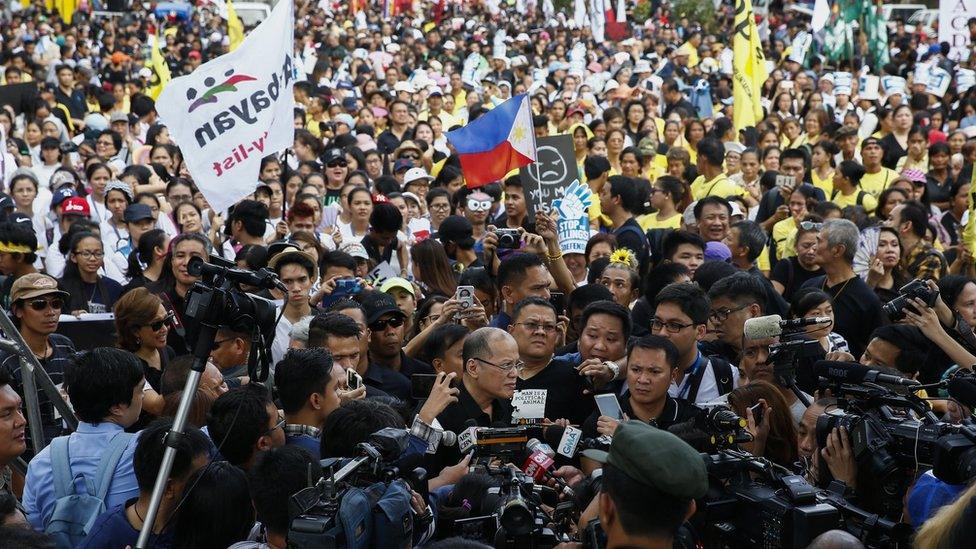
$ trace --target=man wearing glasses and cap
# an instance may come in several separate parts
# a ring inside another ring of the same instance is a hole
[[[12,317],[27,345],[56,385],[62,383],[66,362],[75,354],[75,347],[72,341],[64,336],[56,333],[60,314],[68,296],[66,292],[59,290],[56,279],[44,274],[32,273],[20,277],[14,282],[10,295]],[[46,444],[61,433],[61,421],[46,393],[38,390],[38,399]],[[0,350],[0,367],[11,374],[13,386],[23,399],[23,387],[19,356]]]

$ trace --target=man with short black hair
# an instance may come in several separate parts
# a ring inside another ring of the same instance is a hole
[[[391,266],[394,272],[399,273],[406,268],[407,264],[403,245],[399,242],[398,233],[401,229],[403,224],[403,216],[397,207],[389,203],[374,204],[370,219],[370,224],[368,232],[361,242],[371,260],[378,264],[386,262]]]
[[[602,190],[606,183],[612,167],[605,156],[597,155],[588,155],[585,159],[583,165],[584,173],[587,184],[591,191],[591,205],[588,213],[591,229],[598,230],[603,227],[610,227],[612,224],[612,220],[602,213],[602,209],[600,203],[600,198]]]
[[[290,333],[292,326],[311,313],[311,305],[309,301],[311,287],[318,278],[318,268],[314,257],[309,253],[295,249],[287,249],[272,257],[267,266],[279,277],[281,282],[288,290],[284,297],[284,303],[276,329],[273,343],[271,349],[272,358],[275,364],[282,359],[290,344]]]
[[[318,460],[321,430],[328,416],[339,406],[338,379],[331,375],[333,370],[333,360],[328,351],[322,348],[290,349],[278,363],[274,376],[275,385],[285,416],[286,423],[284,427],[286,444],[299,446],[308,451]]]
[[[698,267],[704,262],[705,242],[703,238],[697,234],[682,230],[669,231],[663,240],[662,260],[683,265],[688,268],[690,276],[693,278]]]
[[[363,292],[360,298],[365,311],[366,323],[369,329],[369,355],[370,365],[364,376],[364,380],[384,391],[406,402],[411,400],[410,377],[414,374],[434,374],[435,372],[430,365],[406,355],[402,349],[405,336],[405,315],[390,295],[376,291]]]
[[[741,354],[743,329],[746,320],[764,315],[767,307],[765,286],[749,273],[738,272],[719,280],[709,289],[710,310],[709,317],[711,330],[717,335],[718,340],[708,344],[706,348],[711,352],[706,354],[717,354],[734,364]]]
[[[236,204],[228,220],[230,224],[232,239],[243,246],[249,244],[264,247],[266,243],[264,237],[267,227],[266,221],[269,217],[268,207],[262,203],[254,200],[242,200]]]
[[[517,228],[521,227],[530,233],[535,233],[536,231],[534,222],[529,218],[526,203],[526,198],[522,181],[519,175],[514,175],[505,179],[504,184],[504,203],[505,207],[504,212],[494,219],[493,224],[498,227],[511,228]]]
[[[0,274],[6,276],[0,288],[0,307],[9,311],[11,307],[10,293],[14,282],[22,276],[38,272],[33,263],[38,260],[35,251],[38,247],[37,237],[30,223],[22,225],[9,222],[0,224],[0,251],[5,257],[0,263]]]
[[[901,251],[900,268],[912,278],[938,280],[945,275],[947,266],[945,259],[925,238],[926,231],[930,229],[928,222],[929,213],[927,207],[916,201],[908,201],[893,208],[889,215],[887,224],[898,232]]]
[[[693,211],[699,234],[705,242],[722,242],[727,236],[729,230],[732,213],[732,206],[725,198],[714,196],[708,196],[698,201],[693,207]]]
[[[246,470],[250,468],[256,455],[271,448],[283,446],[285,442],[285,435],[283,429],[286,420],[280,416],[276,407],[269,397],[268,389],[260,383],[251,383],[226,392],[215,400],[208,416],[207,425],[208,433],[221,455],[230,463]]]
[[[172,419],[156,420],[139,434],[132,463],[139,490],[139,495],[114,508],[109,508],[96,519],[88,535],[79,547],[83,549],[110,549],[128,546],[135,546],[147,512],[157,477],[167,445],[167,436],[172,426]],[[173,532],[169,527],[170,519],[178,508],[187,481],[192,474],[207,464],[211,443],[205,434],[197,428],[187,425],[182,435],[175,440],[175,456],[149,540],[149,547],[166,547],[170,545]]]
[[[638,261],[644,262],[648,253],[648,242],[643,230],[633,215],[644,202],[637,180],[621,175],[609,176],[608,182],[603,187],[600,194],[600,202],[603,214],[610,218],[612,223],[613,234],[616,238],[618,248],[626,248],[633,252]]]
[[[287,534],[291,525],[289,509],[292,495],[307,487],[310,479],[314,481],[322,476],[322,470],[318,460],[301,448],[292,446],[286,446],[279,448],[275,448],[261,454],[255,461],[254,465],[248,475],[248,481],[257,519],[263,528],[264,543],[250,542],[241,542],[233,545],[233,549],[282,548],[287,546]]]
[[[492,320],[489,326],[505,329],[512,323],[508,312],[520,301],[527,297],[534,296],[549,299],[550,295],[549,287],[551,282],[551,275],[541,258],[537,254],[523,253],[513,253],[505,258],[500,264],[497,274],[497,284],[499,289],[500,307],[496,316]]]
[[[783,317],[789,316],[789,305],[780,293],[776,291],[769,279],[765,277],[756,265],[757,260],[766,247],[768,240],[768,235],[759,224],[753,221],[741,221],[731,226],[725,241],[732,254],[732,262],[738,269],[753,276],[762,283],[766,291],[767,313],[772,314],[778,314]]]
[[[741,196],[748,206],[753,206],[756,202],[746,190],[732,182],[725,174],[723,170],[725,151],[724,145],[716,138],[706,137],[697,144],[697,167],[700,175],[691,183],[690,188],[694,200],[700,200],[709,196],[727,197],[732,196]]]
[[[7,467],[26,451],[26,420],[22,410],[22,400],[11,384],[11,378],[5,370],[0,369],[0,494],[5,492],[12,493],[13,488],[10,484],[9,473]]]
[[[64,372],[64,384],[73,409],[79,421],[77,430],[70,435],[56,438],[30,461],[25,481],[23,501],[29,521],[34,529],[44,531],[48,526],[57,501],[61,495],[55,485],[55,478],[73,479],[81,475],[91,485],[96,485],[98,468],[113,466],[111,462],[102,463],[102,459],[116,459],[104,502],[108,509],[124,503],[140,494],[133,468],[133,457],[136,446],[136,437],[123,431],[137,422],[142,409],[144,389],[146,382],[142,364],[136,356],[123,350],[111,348],[99,348],[76,355],[67,365]],[[53,471],[59,461],[54,454],[67,461],[68,470]]]

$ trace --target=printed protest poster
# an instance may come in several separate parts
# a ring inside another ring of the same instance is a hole
[[[572,137],[566,134],[536,138],[536,161],[522,168],[520,172],[526,199],[526,204],[529,217],[533,217],[536,211],[549,212],[555,199],[561,198],[571,183],[579,178]]]
[[[971,18],[976,16],[976,0],[941,0],[939,4],[938,38],[939,42],[948,42],[950,46],[949,59],[960,61],[968,59],[969,55],[970,34],[968,28],[967,21]]]
[[[565,254],[577,253],[583,254],[590,236],[588,212],[592,202],[592,193],[587,185],[582,185],[577,178],[567,189],[563,197],[554,201],[552,205],[557,214],[557,234],[561,250]]]

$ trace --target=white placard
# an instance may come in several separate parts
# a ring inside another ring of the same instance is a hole
[[[543,389],[528,389],[514,392],[512,400],[512,417],[513,421],[522,419],[529,420],[543,419],[545,415],[545,407],[547,396],[547,390]]]
[[[950,46],[949,58],[955,60],[968,60],[970,37],[967,22],[969,18],[976,16],[976,0],[940,0],[939,7],[938,42],[948,42]]]

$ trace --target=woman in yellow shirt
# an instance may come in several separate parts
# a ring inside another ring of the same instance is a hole
[[[637,220],[643,230],[670,228],[679,229],[682,216],[677,208],[684,196],[684,185],[679,178],[668,175],[664,175],[657,179],[652,186],[650,198],[651,205],[657,212],[640,216]]]
[[[801,141],[803,137],[801,127],[799,121],[796,119],[791,117],[784,120],[781,127],[780,134],[780,141],[782,148],[786,149],[791,148],[797,148],[802,144]]]
[[[814,186],[823,190],[825,196],[830,196],[833,190],[834,160],[835,156],[839,151],[838,147],[830,140],[823,140],[813,146],[811,168],[811,179]]]
[[[620,155],[624,147],[626,133],[621,129],[612,129],[607,132],[606,142],[607,150],[607,157],[611,165],[611,175],[617,175],[621,174],[620,159]]]
[[[773,240],[776,244],[776,256],[777,260],[791,257],[796,255],[795,242],[795,235],[801,224],[808,216],[810,208],[817,203],[815,191],[809,186],[799,186],[791,193],[788,205],[790,216],[778,222],[773,226],[772,233]]]
[[[684,134],[686,142],[685,147],[688,151],[693,165],[697,163],[697,144],[704,138],[706,131],[704,124],[700,120],[694,119],[690,119],[687,123]]]
[[[583,163],[588,153],[588,148],[587,146],[589,139],[593,137],[593,133],[585,124],[577,123],[570,127],[569,132],[573,139],[575,158],[580,176],[581,183],[585,182],[585,177],[583,167]]]

